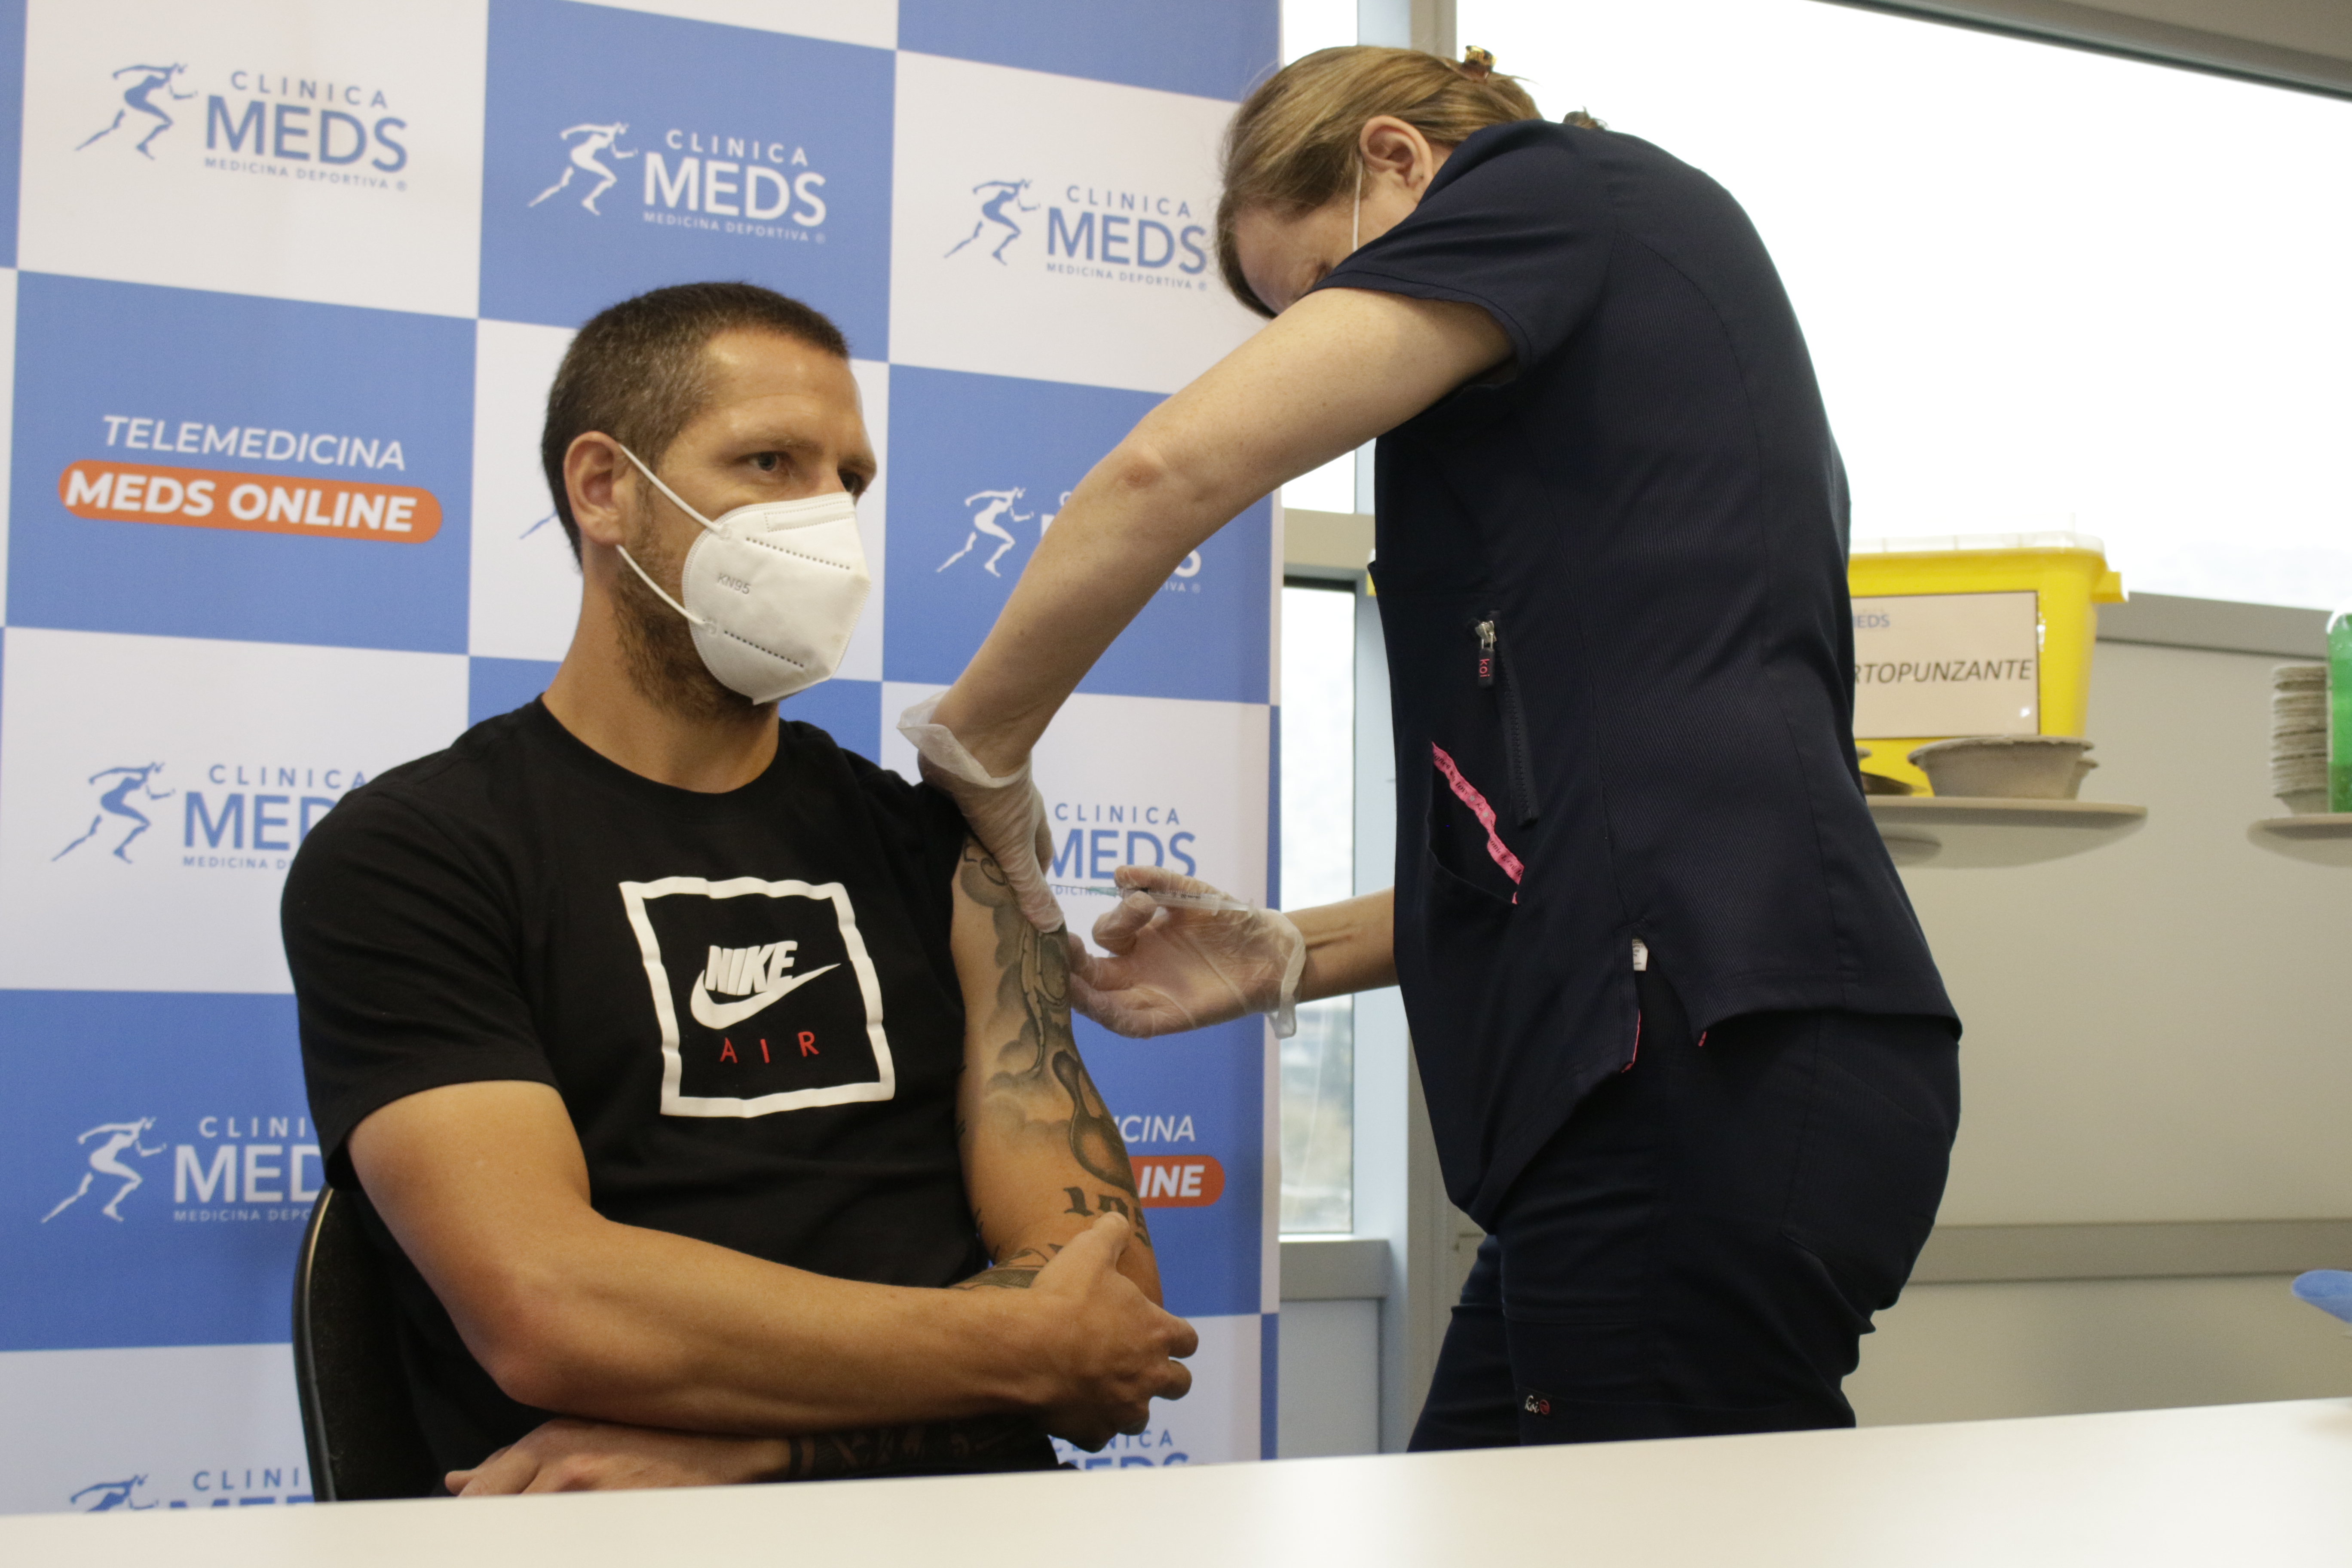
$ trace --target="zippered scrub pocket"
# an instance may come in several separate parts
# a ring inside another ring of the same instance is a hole
[[[1503,745],[1509,823],[1522,828],[1537,821],[1538,806],[1519,681],[1514,678],[1499,611],[1490,609],[1473,623],[1471,629],[1476,647],[1476,678],[1479,688],[1491,692]]]

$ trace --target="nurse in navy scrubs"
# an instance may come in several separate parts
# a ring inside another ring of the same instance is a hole
[[[1359,47],[1311,55],[1271,78],[1237,113],[1226,146],[1219,254],[1226,285],[1271,324],[1144,420],[1073,492],[971,666],[910,733],[1049,929],[1059,920],[1034,853],[1042,819],[1025,773],[1029,749],[1091,664],[1192,550],[1274,488],[1378,437],[1376,582],[1393,700],[1398,836],[1393,891],[1286,915],[1201,907],[1199,885],[1149,868],[1121,873],[1137,893],[1097,930],[1113,957],[1074,960],[1080,1005],[1114,1030],[1148,1035],[1389,983],[1401,984],[1449,1194],[1489,1233],[1453,1321],[1413,1445],[1454,1447],[1850,1426],[1842,1385],[1874,1313],[1894,1302],[1934,1221],[1958,1117],[1957,1018],[1868,811],[1853,767],[1846,484],[1798,322],[1756,230],[1727,191],[1656,147],[1584,119],[1549,123],[1508,79],[1411,51]]]

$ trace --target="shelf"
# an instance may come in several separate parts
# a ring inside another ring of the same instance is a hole
[[[2311,814],[2267,819],[2256,822],[2248,829],[2248,839],[2261,848],[2288,858],[2327,866],[2352,867],[2352,814]]]
[[[1946,796],[1870,796],[1867,803],[1897,866],[1930,865],[1948,868],[2007,868],[2036,864],[2085,852],[2126,837],[2144,825],[2148,811],[2143,806],[2102,802]]]

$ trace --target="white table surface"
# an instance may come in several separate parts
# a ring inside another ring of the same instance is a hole
[[[960,1568],[965,1564],[1235,1568],[1252,1564],[1690,1565],[1694,1568],[2239,1564],[2300,1568],[2352,1562],[2352,1402],[2332,1400],[1817,1433],[1209,1467],[516,1499],[0,1518],[0,1562],[19,1568],[72,1563],[79,1568],[667,1568],[673,1564],[856,1564],[860,1568]]]

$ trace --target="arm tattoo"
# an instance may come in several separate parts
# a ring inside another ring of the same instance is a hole
[[[1079,1168],[1113,1191],[1097,1194],[1102,1213],[1115,1209],[1129,1215],[1139,1242],[1151,1244],[1119,1129],[1084,1068],[1071,1030],[1068,957],[1060,939],[1039,933],[1022,912],[1003,869],[977,843],[967,842],[959,878],[965,895],[990,911],[995,943],[994,958],[1002,975],[996,1007],[988,1026],[1003,1034],[985,1090],[991,1108],[1062,1140]]]
[[[993,1260],[993,1266],[999,1268],[1022,1267],[1043,1268],[1052,1256],[1057,1256],[1063,1248],[1060,1244],[1048,1243],[1046,1250],[1025,1247]]]
[[[1032,1286],[1039,1271],[1036,1268],[991,1268],[955,1284],[950,1289],[967,1289],[988,1288],[1016,1289],[1027,1289]]]
[[[787,1438],[787,1462],[778,1480],[825,1479],[854,1475],[890,1473],[923,1474],[988,1468],[981,1462],[1025,1444],[1043,1442],[1044,1432],[1027,1416],[992,1415],[950,1421],[868,1428]]]

